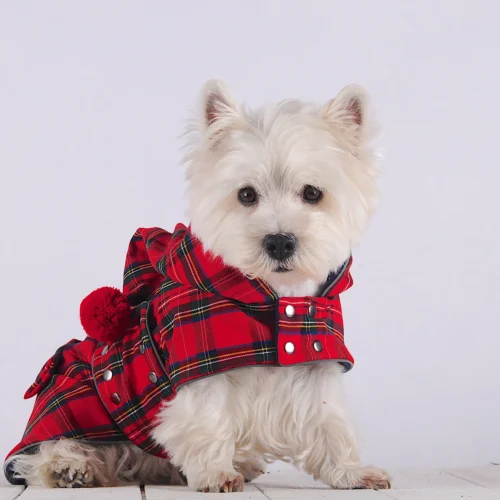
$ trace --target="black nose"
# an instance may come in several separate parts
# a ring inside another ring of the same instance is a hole
[[[289,258],[294,254],[296,247],[296,239],[293,234],[289,234],[279,233],[281,234],[267,235],[264,239],[263,244],[268,255],[274,259],[279,261],[283,261]]]

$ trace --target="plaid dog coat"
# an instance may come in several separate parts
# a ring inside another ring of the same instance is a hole
[[[46,362],[35,381],[25,394],[25,398],[38,396],[21,442],[6,457],[35,451],[38,444],[47,440],[78,439],[100,444],[130,441],[145,451],[160,456],[167,455],[150,437],[157,413],[164,402],[172,399],[183,384],[197,379],[240,367],[266,365],[285,366],[329,360],[339,362],[349,371],[354,361],[344,344],[342,313],[339,294],[351,286],[350,259],[335,273],[330,274],[319,297],[279,297],[266,283],[258,279],[251,280],[204,251],[201,244],[184,225],[178,224],[173,234],[159,228],[139,229],[130,242],[125,265],[123,292],[133,310],[133,324],[118,341],[107,344],[88,337],[84,341],[72,340],[62,347]],[[10,463],[5,469],[7,480],[16,482]]]

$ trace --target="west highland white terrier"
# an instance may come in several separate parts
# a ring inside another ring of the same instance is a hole
[[[193,368],[182,362],[169,370],[163,386],[172,394],[159,405],[144,445],[133,442],[107,443],[78,439],[43,440],[28,452],[16,453],[6,461],[6,475],[29,484],[53,487],[112,486],[130,482],[180,484],[186,481],[195,490],[211,492],[243,491],[243,483],[262,475],[266,464],[274,460],[287,460],[333,488],[390,488],[389,475],[379,468],[360,465],[356,436],[344,400],[342,372],[353,365],[343,341],[342,319],[338,294],[351,284],[349,270],[352,246],[357,245],[378,202],[377,169],[378,155],[371,145],[377,131],[364,89],[350,85],[322,106],[291,99],[254,110],[245,109],[234,100],[223,83],[211,80],[203,87],[196,119],[187,127],[188,149],[185,157],[189,226],[167,237],[179,242],[158,260],[157,269],[169,278],[163,289],[176,290],[176,305],[186,294],[197,297],[195,311],[190,301],[189,321],[208,326],[198,327],[192,344],[212,337],[203,330],[211,327],[215,346],[197,346],[204,352],[217,350],[217,363],[207,361]],[[219,347],[217,321],[225,336],[239,339],[240,330],[249,331],[251,358],[239,346]],[[174,328],[188,330],[188,322],[170,298],[157,307],[176,307],[171,323],[151,326],[169,333]],[[99,386],[101,400],[107,397],[102,388],[116,379],[112,368],[101,371],[94,359],[90,379]],[[92,343],[94,352],[105,357],[115,344]],[[159,350],[160,356],[183,356],[178,345]],[[154,231],[135,234],[144,237],[149,252],[156,244]],[[218,270],[207,272],[199,260],[205,259]],[[156,446],[164,450],[164,458],[146,451]],[[114,405],[120,406],[120,393],[109,393]],[[252,297],[255,290],[265,298],[256,306]],[[159,374],[149,373],[150,383],[158,385]],[[230,311],[225,321],[217,309]],[[211,294],[205,311],[203,294]],[[123,420],[110,412],[121,427]],[[225,355],[231,362],[224,366]]]

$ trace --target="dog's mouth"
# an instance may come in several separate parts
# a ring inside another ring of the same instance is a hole
[[[293,269],[288,268],[280,266],[276,268],[275,268],[273,272],[280,273],[284,273],[291,272]]]

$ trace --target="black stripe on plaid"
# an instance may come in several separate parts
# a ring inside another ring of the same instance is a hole
[[[230,349],[216,349],[204,352],[180,362],[176,362],[169,364],[169,372],[172,386],[175,388],[187,379],[204,375],[209,375],[238,366],[276,364],[276,345],[274,341],[260,341],[245,345],[234,346]]]

